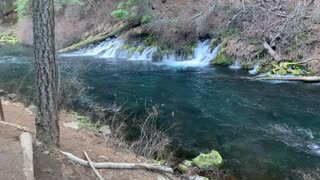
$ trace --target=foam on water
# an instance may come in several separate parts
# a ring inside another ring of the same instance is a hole
[[[275,125],[270,125],[269,128],[265,129],[266,133],[277,140],[278,140],[286,144],[291,147],[296,148],[310,154],[312,154],[320,156],[320,143],[319,139],[315,138],[314,134],[311,130],[307,128],[295,127],[290,127],[286,124],[273,124]]]
[[[144,47],[144,50],[141,52],[139,52],[139,48],[142,48],[142,45],[138,45],[135,51],[130,53],[129,49],[122,50],[121,48],[124,44],[124,42],[120,40],[116,39],[109,39],[97,45],[93,46],[74,52],[66,54],[62,54],[61,56],[94,56],[100,58],[122,58],[126,59],[130,61],[152,61],[153,56],[157,51],[158,47]],[[173,54],[166,54],[162,56],[162,62],[154,62],[155,64],[160,65],[166,65],[176,67],[201,67],[208,66],[220,50],[219,46],[212,50],[211,49],[208,40],[203,42],[198,42],[193,54],[192,58],[186,59],[184,57]]]

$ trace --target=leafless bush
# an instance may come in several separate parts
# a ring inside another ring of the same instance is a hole
[[[316,5],[316,6],[314,10],[313,9],[312,17],[312,21],[315,23],[319,24],[320,22],[320,4]]]
[[[60,109],[72,104],[74,102],[79,100],[79,98],[83,97],[86,95],[87,91],[89,88],[89,86],[80,79],[78,73],[76,72],[69,73],[65,72],[61,72],[64,74],[62,78],[61,74],[60,72],[59,87],[59,100],[58,98],[59,103],[58,104]]]
[[[167,132],[164,130],[159,128],[157,124],[158,117],[159,113],[158,107],[154,105],[151,109],[147,108],[146,109],[146,117],[141,120],[142,119],[135,119],[134,121],[139,128],[140,134],[140,135],[137,140],[132,143],[130,149],[134,151],[134,152],[147,158],[155,158],[164,159],[168,152],[168,146],[171,142],[171,140],[168,136]]]
[[[151,108],[146,108],[146,114],[141,117],[135,117],[131,114],[126,115],[120,111],[116,112],[109,121],[112,132],[112,137],[119,146],[125,145],[127,135],[130,130],[129,128],[134,128],[133,132],[134,131],[139,132],[139,136],[133,140],[129,142],[129,149],[137,154],[142,156],[148,159],[154,158],[163,159],[168,159],[170,155],[168,153],[168,149],[167,149],[171,142],[171,140],[168,135],[168,131],[161,128],[157,125],[159,112],[157,105]]]

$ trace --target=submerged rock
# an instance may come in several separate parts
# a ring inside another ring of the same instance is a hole
[[[193,159],[193,163],[200,168],[206,168],[214,166],[218,166],[221,165],[223,160],[222,159],[221,155],[219,154],[220,153],[214,150],[207,154],[201,154],[195,158]]]

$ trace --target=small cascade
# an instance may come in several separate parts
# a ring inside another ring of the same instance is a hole
[[[123,48],[124,42],[120,40],[116,39],[109,39],[95,46],[91,46],[85,49],[80,50],[72,53],[66,54],[61,55],[64,56],[94,56],[100,58],[123,58],[132,61],[152,61],[154,55],[158,49],[157,47],[145,47],[142,45],[135,46],[137,47],[133,49],[127,48]],[[175,53],[162,55],[162,60],[158,62],[153,63],[161,65],[182,66],[206,66],[210,64],[210,63],[218,53],[220,49],[219,46],[212,50],[211,49],[208,40],[203,42],[198,42],[196,47],[194,50],[194,56],[186,58],[187,57],[175,55]]]

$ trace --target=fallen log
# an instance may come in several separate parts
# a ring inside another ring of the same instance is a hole
[[[320,82],[320,76],[298,76],[294,77],[258,77],[254,79],[259,80],[271,80],[288,81],[295,81],[308,82],[312,83],[313,82]]]
[[[269,80],[286,81],[298,81],[308,83],[320,82],[320,76],[302,76],[284,77],[271,77],[267,76],[261,77],[218,77],[220,76],[213,77],[207,76],[206,78],[217,80],[217,79],[222,80],[265,80],[265,81]]]
[[[93,170],[96,175],[97,176],[99,180],[104,180],[104,179],[101,175],[96,169],[93,165],[91,160],[86,152],[84,150],[84,154],[86,158],[88,161],[88,163]]]
[[[129,23],[125,23],[111,32],[106,34],[99,35],[95,37],[86,39],[78,43],[72,45],[63,49],[59,50],[58,53],[64,53],[81,49],[82,48],[89,46],[89,45],[98,43],[103,41],[109,38],[119,34],[123,31],[127,29],[129,29],[135,25],[130,23]]]
[[[156,165],[152,165],[143,163],[122,163],[104,162],[99,163],[93,162],[92,161],[92,166],[98,169],[142,169],[154,171],[169,173],[173,174],[173,169],[168,167]],[[85,166],[90,166],[88,161],[82,160],[84,159],[79,158],[72,154],[67,152],[59,151],[63,154],[69,159],[75,162]]]
[[[273,59],[277,61],[281,61],[283,58],[273,50],[271,46],[265,41],[263,45],[265,49],[267,49],[269,54],[271,55]]]

